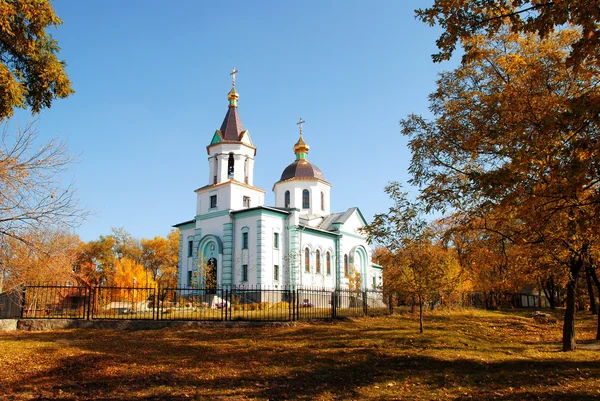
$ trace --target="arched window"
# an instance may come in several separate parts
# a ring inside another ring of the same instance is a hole
[[[346,253],[344,256],[344,273],[346,277],[349,273],[348,259],[348,255]]]
[[[316,250],[316,273],[319,274],[321,273],[321,261],[320,259],[321,255],[320,250]]]
[[[310,272],[310,251],[308,247],[306,248],[305,249],[305,272]]]
[[[331,273],[331,257],[330,252],[327,252],[326,255],[326,271],[327,275],[330,275]]]
[[[284,206],[285,208],[289,208],[290,206],[290,192],[289,190],[285,192]]]
[[[233,153],[231,153],[229,154],[228,165],[228,176],[229,178],[233,178],[234,174],[234,157]]]
[[[324,211],[325,209],[325,197],[324,192],[321,192],[321,210]]]
[[[306,189],[304,189],[302,193],[303,205],[303,209],[309,209],[310,207],[310,198],[309,191]]]

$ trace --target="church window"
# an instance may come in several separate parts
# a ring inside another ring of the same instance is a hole
[[[372,282],[373,289],[376,289],[376,278],[374,275]]]
[[[193,241],[189,240],[191,241],[188,241],[188,257],[192,257],[193,255]]]
[[[325,209],[325,197],[324,192],[321,192],[321,210],[324,211]]]
[[[346,253],[344,256],[344,273],[346,277],[349,273],[348,259],[348,255]]]
[[[275,249],[279,249],[279,233],[277,232],[274,233],[273,242],[273,246]]]
[[[289,208],[290,206],[290,192],[289,190],[285,192],[285,197],[284,206],[285,208]]]
[[[250,207],[250,197],[248,196],[244,196],[243,199],[243,207],[248,207],[246,208]]]
[[[188,272],[187,279],[187,286],[191,286],[193,285],[192,278],[192,271],[188,271],[187,274]]]
[[[243,232],[242,235],[242,248],[244,249],[248,249],[248,234],[247,232]]]
[[[228,178],[233,178],[234,174],[234,157],[233,153],[231,153],[229,154],[228,163]]]
[[[310,252],[309,248],[305,248],[305,272],[310,272]]]
[[[309,191],[306,189],[304,189],[302,193],[303,205],[303,209],[309,209],[310,207],[310,198]]]
[[[211,195],[210,198],[210,208],[212,209],[217,207],[217,195]]]
[[[279,281],[279,265],[274,265],[274,279],[275,281]]]
[[[326,271],[327,275],[330,275],[331,273],[331,257],[330,252],[327,252],[326,255]]]
[[[217,184],[217,175],[214,175],[213,178],[213,184]]]
[[[321,273],[321,261],[320,259],[321,255],[320,250],[316,250],[316,273],[319,274]]]
[[[249,265],[246,264],[242,265],[242,281],[248,281],[248,266]]]

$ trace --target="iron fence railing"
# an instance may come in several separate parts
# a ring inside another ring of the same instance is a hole
[[[224,321],[277,321],[326,320],[391,313],[390,303],[379,290],[352,290],[298,287],[235,286],[222,288],[163,287],[136,287],[48,285],[27,285],[22,287],[20,298],[20,317],[35,319],[47,318],[145,320]]]

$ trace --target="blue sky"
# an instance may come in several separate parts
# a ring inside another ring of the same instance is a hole
[[[411,113],[427,114],[428,94],[434,90],[437,72],[453,67],[453,62],[438,65],[431,61],[439,31],[415,20],[413,9],[429,5],[429,1],[182,1],[172,2],[140,0],[91,2],[56,0],[52,3],[63,24],[54,34],[62,49],[59,57],[67,62],[67,70],[76,92],[70,99],[58,100],[37,119],[42,139],[57,137],[68,140],[70,151],[81,156],[65,179],[75,181],[82,204],[97,213],[75,230],[86,241],[110,232],[111,227],[123,227],[137,238],[167,235],[172,225],[193,218],[195,210],[195,189],[207,184],[208,168],[206,146],[226,115],[231,67],[239,68],[236,88],[240,94],[239,113],[258,150],[255,165],[255,185],[266,190],[266,205],[273,204],[272,186],[286,166],[295,159],[292,148],[298,137],[297,119],[303,117],[305,140],[312,147],[307,158],[321,169],[332,186],[332,211],[341,211],[357,205],[367,218],[387,210],[391,203],[382,190],[389,180],[407,181],[410,153],[399,131],[399,120]],[[20,120],[27,119],[27,113],[17,113]]]

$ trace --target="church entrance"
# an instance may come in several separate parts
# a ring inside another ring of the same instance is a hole
[[[207,294],[216,294],[217,280],[217,259],[213,257],[207,260],[206,269],[206,288]]]

